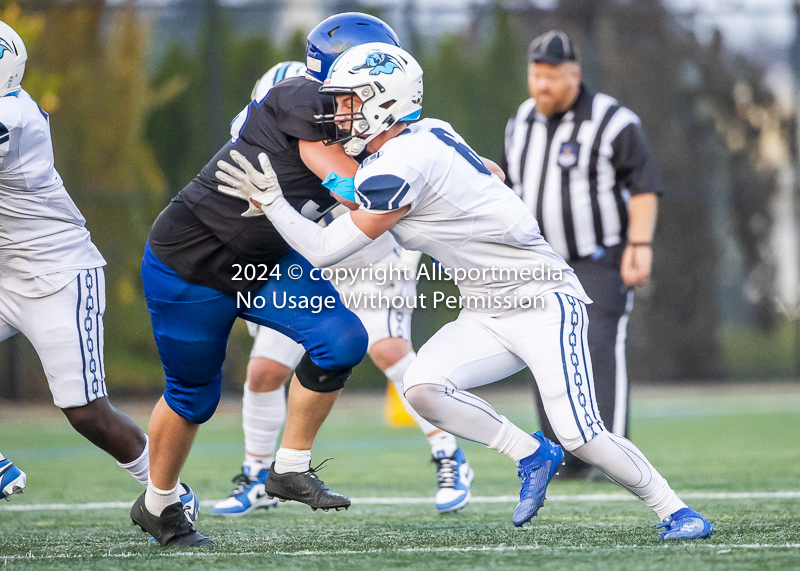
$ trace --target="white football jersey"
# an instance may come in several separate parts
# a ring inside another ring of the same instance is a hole
[[[573,271],[541,236],[536,220],[515,193],[489,172],[480,158],[446,122],[434,119],[425,119],[411,125],[400,135],[390,140],[377,152],[363,162],[355,177],[356,197],[362,208],[375,213],[385,213],[410,205],[410,209],[391,230],[398,243],[406,249],[422,251],[440,262],[445,269],[454,274],[459,270],[465,278],[457,281],[463,299],[497,298],[489,303],[468,305],[472,309],[495,315],[505,313],[509,309],[497,306],[497,300],[525,297],[531,298],[553,292],[567,293],[587,303],[591,303]]]
[[[92,242],[83,217],[67,193],[60,177],[55,168],[48,116],[23,89],[16,94],[0,97],[0,286],[23,295],[35,296],[46,295],[64,286],[78,271],[103,266],[106,262]]]

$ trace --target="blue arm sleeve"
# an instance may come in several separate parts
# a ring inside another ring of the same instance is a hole
[[[354,177],[341,177],[331,171],[322,182],[322,185],[336,195],[344,199],[351,201],[355,201],[355,194]]]

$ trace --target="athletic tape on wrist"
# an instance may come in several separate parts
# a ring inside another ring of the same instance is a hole
[[[322,185],[336,195],[344,199],[351,201],[355,201],[355,196],[354,177],[342,177],[331,171],[322,182]]]

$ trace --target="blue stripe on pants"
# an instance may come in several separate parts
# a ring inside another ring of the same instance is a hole
[[[561,311],[560,346],[561,348],[562,362],[565,379],[567,393],[573,413],[575,421],[579,429],[584,442],[585,444],[587,440],[580,422],[576,408],[572,397],[572,393],[570,389],[570,382],[567,367],[567,363],[564,345],[564,327],[566,319],[565,308],[564,304],[559,293],[555,293],[560,305]]]

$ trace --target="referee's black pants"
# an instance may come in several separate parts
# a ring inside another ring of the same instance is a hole
[[[618,245],[606,249],[604,255],[597,260],[587,257],[569,262],[593,303],[586,306],[589,318],[588,343],[592,361],[595,391],[599,411],[606,429],[616,434],[628,437],[629,389],[625,356],[625,343],[628,317],[633,301],[633,292],[626,287],[620,275],[621,260],[625,245]],[[552,440],[557,441],[555,434],[546,416],[535,381],[533,387],[543,434]],[[589,466],[565,450],[566,474],[575,474],[587,470]]]

